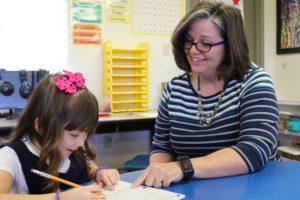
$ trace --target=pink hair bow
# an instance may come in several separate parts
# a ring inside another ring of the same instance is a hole
[[[66,93],[72,94],[76,94],[76,87],[84,88],[85,79],[82,74],[82,73],[77,72],[75,73],[65,70],[62,71],[67,74],[64,76],[60,76],[55,78],[55,84],[59,90],[63,91]]]

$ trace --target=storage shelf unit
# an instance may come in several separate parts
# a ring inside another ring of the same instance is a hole
[[[298,144],[300,143],[300,132],[297,132],[288,130],[285,126],[285,120],[286,120],[290,117],[295,117],[299,118],[300,114],[297,112],[280,111],[280,117],[281,121],[279,129],[279,146],[278,150],[282,160],[295,160],[300,161],[300,148]],[[290,106],[294,107],[298,105],[291,105]],[[289,110],[293,110],[295,109],[291,109]]]
[[[141,111],[148,111],[149,106],[148,103],[149,94],[148,93],[148,66],[149,48],[149,44],[146,42],[136,45],[133,49],[114,48],[111,41],[107,41],[103,43],[104,81],[104,95],[109,96],[111,101],[111,112]]]

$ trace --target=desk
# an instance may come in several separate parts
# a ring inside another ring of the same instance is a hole
[[[115,113],[111,113],[111,115],[107,117],[99,117],[97,132],[95,133],[103,133],[118,132],[133,131],[150,130],[151,133],[153,133],[155,123],[155,119],[157,115],[157,111],[149,111],[147,112],[135,112]],[[9,133],[16,125],[16,120],[7,120],[2,118],[1,120],[0,118],[0,134],[2,134]]]
[[[157,116],[157,111],[149,111],[147,112],[135,112],[115,113],[111,113],[111,115],[107,117],[99,117],[99,121],[97,131],[97,133],[122,132],[129,131],[137,131],[148,130],[152,133],[149,135],[153,135],[154,128],[156,116]]]
[[[174,184],[170,187],[164,189],[175,192],[185,194],[187,200],[236,200],[292,200],[300,198],[300,191],[299,187],[300,183],[300,162],[292,162],[280,161],[282,162],[270,161],[262,171],[256,173],[222,178],[208,179],[195,179],[188,181]],[[125,181],[132,182],[137,178],[141,171],[137,171],[135,172],[121,174],[121,179]]]

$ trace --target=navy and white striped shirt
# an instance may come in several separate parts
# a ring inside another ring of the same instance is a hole
[[[197,115],[199,98],[197,93],[193,88],[189,77],[187,73],[172,79],[166,86],[163,93],[156,121],[151,153],[162,152],[167,153],[175,158],[179,155],[188,155],[192,157],[204,156],[218,150],[226,147],[230,147],[237,151],[247,165],[250,172],[254,172],[262,169],[268,160],[277,160],[277,142],[279,118],[279,114],[277,102],[273,85],[270,77],[262,68],[252,65],[242,80],[231,80],[225,84],[221,102],[215,117],[210,125],[206,127],[200,124],[199,119]],[[205,113],[211,113],[218,101],[220,93],[210,96],[201,96],[203,108]]]

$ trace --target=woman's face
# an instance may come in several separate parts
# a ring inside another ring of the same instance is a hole
[[[87,133],[76,130],[70,131],[65,130],[64,132],[62,141],[59,146],[59,150],[63,158],[64,159],[68,158],[71,154],[75,152],[79,147],[83,147],[84,145],[84,143],[87,137]]]
[[[217,75],[216,72],[217,69],[221,64],[223,60],[225,52],[224,51],[224,43],[218,45],[212,46],[208,52],[204,52],[198,51],[194,45],[189,49],[185,48],[185,52],[187,59],[191,66],[191,70],[192,72],[200,75],[215,76]],[[210,19],[204,19],[193,22],[188,31],[186,36],[186,40],[193,42],[202,42],[207,44],[211,44],[216,43],[223,41],[223,38],[222,38],[218,28]]]

